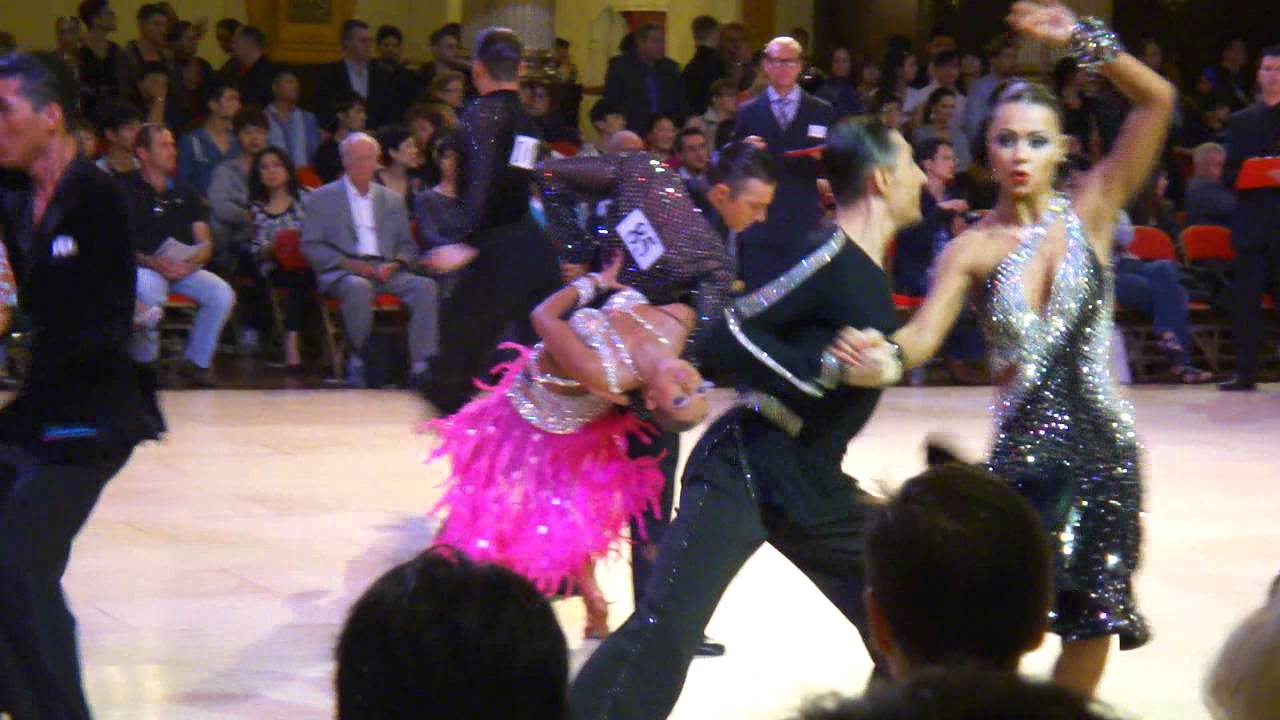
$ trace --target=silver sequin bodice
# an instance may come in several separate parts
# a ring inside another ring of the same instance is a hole
[[[527,422],[546,432],[558,434],[572,433],[616,407],[612,402],[589,393],[571,394],[556,391],[552,388],[576,385],[572,380],[548,377],[541,370],[539,363],[543,354],[543,346],[540,342],[534,349],[523,371],[506,393],[513,406]],[[611,393],[622,393],[617,380],[623,368],[634,371],[632,360],[624,344],[608,320],[608,313],[631,310],[648,302],[644,295],[631,288],[624,288],[610,296],[599,309],[589,307],[578,309],[570,318],[569,323],[576,336],[599,355]]]
[[[998,392],[995,403],[996,433],[989,467],[1023,493],[1042,514],[1052,534],[1058,589],[1083,594],[1085,610],[1054,610],[1054,630],[1070,638],[1117,633],[1137,644],[1146,641],[1146,625],[1133,604],[1130,578],[1139,563],[1141,495],[1138,461],[1139,448],[1131,405],[1121,397],[1111,375],[1111,339],[1113,328],[1113,279],[1110,269],[1100,263],[1069,200],[1060,196],[1053,199],[1044,219],[1025,230],[1021,243],[987,279],[979,305],[993,368],[1010,378]],[[1065,230],[1065,252],[1042,313],[1028,303],[1024,280],[1026,267],[1050,232]]]

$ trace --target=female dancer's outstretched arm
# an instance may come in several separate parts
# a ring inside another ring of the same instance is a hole
[[[1104,49],[1097,52],[1098,71],[1134,104],[1111,152],[1095,166],[1076,191],[1074,206],[1086,228],[1095,252],[1103,263],[1108,263],[1113,249],[1112,229],[1119,209],[1127,205],[1149,179],[1153,165],[1164,146],[1176,98],[1172,85],[1138,59],[1123,50],[1116,51],[1113,57]],[[1079,20],[1073,12],[1057,2],[1018,2],[1012,7],[1009,22],[1015,31],[1054,47],[1068,47],[1076,36]]]

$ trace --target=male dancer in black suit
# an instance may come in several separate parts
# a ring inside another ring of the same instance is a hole
[[[706,344],[705,366],[738,371],[746,382],[734,406],[710,427],[693,450],[685,470],[679,513],[662,540],[651,579],[636,612],[599,648],[576,678],[570,699],[580,720],[657,720],[667,717],[678,699],[692,656],[722,595],[743,564],[763,542],[773,543],[868,637],[863,606],[862,534],[866,511],[865,494],[839,469],[848,443],[869,419],[880,394],[847,385],[844,370],[829,349],[841,329],[863,323],[885,331],[898,325],[888,282],[881,263],[895,231],[920,219],[918,196],[925,180],[901,134],[882,126],[845,121],[830,132],[824,164],[838,201],[837,227],[826,231],[808,256],[759,290],[734,300]]]
[[[625,249],[621,282],[639,290],[654,304],[685,302],[697,310],[699,322],[686,345],[686,355],[697,364],[712,325],[723,316],[735,277],[727,245],[728,235],[764,219],[777,184],[774,158],[749,143],[734,143],[725,147],[707,174],[708,186],[704,197],[694,197],[681,178],[656,155],[640,152],[547,161],[536,176],[541,187],[550,233],[559,251],[567,278],[585,272],[590,264]],[[649,577],[656,548],[666,530],[673,503],[674,479],[680,448],[678,433],[664,432],[656,443],[632,442],[634,456],[663,456],[659,464],[667,479],[662,499],[660,517],[649,517],[642,532],[633,526],[633,538],[646,537],[647,543],[632,545],[633,594],[638,605]],[[601,227],[583,228],[578,219],[578,206],[583,202],[605,204]],[[640,244],[628,217],[640,212],[650,229]],[[723,645],[706,641],[697,650],[701,656],[723,655]]]
[[[105,485],[126,463],[135,445],[160,431],[152,381],[145,388],[127,350],[135,311],[136,259],[130,240],[128,205],[113,180],[79,152],[70,130],[77,105],[75,82],[68,69],[52,56],[17,54],[0,59],[0,166],[26,174],[24,186],[3,191],[4,242],[18,285],[18,303],[32,322],[31,369],[15,399],[0,411],[0,712],[25,720],[86,720],[91,716],[82,688],[74,622],[60,585],[74,538],[87,519]]]
[[[1259,338],[1262,333],[1261,298],[1264,287],[1270,287],[1275,298],[1280,299],[1280,188],[1261,188],[1241,192],[1232,227],[1232,241],[1238,255],[1235,263],[1236,291],[1233,330],[1237,354],[1237,376],[1219,387],[1225,391],[1249,391],[1255,389]],[[1250,158],[1280,155],[1280,44],[1263,50],[1257,77],[1260,90],[1258,101],[1252,106],[1236,113],[1230,118],[1227,157],[1224,180],[1230,187],[1234,185],[1243,163]]]
[[[777,160],[780,168],[777,194],[767,221],[743,233],[739,239],[741,274],[747,290],[758,288],[780,274],[812,248],[805,244],[822,219],[817,182],[819,175],[818,161],[812,156],[786,157],[788,151],[808,149],[822,144],[836,119],[831,105],[803,90],[797,83],[803,64],[802,47],[792,38],[779,36],[766,45],[763,68],[770,82],[764,93],[739,108],[734,122],[733,139],[760,138]]]
[[[466,241],[436,248],[427,259],[432,270],[441,273],[465,269],[442,311],[440,336],[446,339],[430,371],[425,395],[444,414],[455,412],[476,392],[473,380],[489,371],[494,349],[510,327],[510,340],[531,345],[535,339],[528,317],[534,307],[561,285],[556,252],[529,211],[529,189],[542,135],[535,122],[522,108],[517,89],[523,46],[511,29],[495,27],[480,31],[475,44],[472,76],[481,95],[465,109],[460,119],[459,199],[467,225],[462,233]]]

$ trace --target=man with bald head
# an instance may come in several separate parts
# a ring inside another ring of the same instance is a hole
[[[787,269],[807,251],[806,239],[821,221],[823,213],[819,203],[817,159],[811,156],[786,158],[787,151],[806,149],[823,144],[836,118],[832,105],[798,87],[797,82],[803,66],[803,48],[791,37],[778,37],[767,44],[762,68],[770,80],[766,91],[737,110],[732,139],[741,140],[755,137],[761,139],[779,164],[779,181],[776,196],[767,220],[745,232],[738,238],[741,276],[748,289],[759,287]]]
[[[614,154],[626,152],[640,152],[645,150],[645,145],[643,140],[637,133],[627,130],[616,133],[610,140],[609,151]]]
[[[374,300],[378,295],[394,294],[409,311],[408,340],[411,385],[419,385],[426,379],[429,361],[438,351],[438,294],[435,280],[407,272],[417,254],[403,198],[372,180],[381,150],[376,140],[364,132],[349,134],[339,145],[345,176],[314,191],[310,194],[303,228],[302,251],[316,272],[319,291],[340,300],[340,310],[350,351],[346,371],[349,385],[364,387],[367,344],[372,327]]]

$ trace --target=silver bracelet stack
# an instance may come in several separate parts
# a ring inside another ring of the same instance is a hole
[[[1125,49],[1116,33],[1108,27],[1101,19],[1094,17],[1085,17],[1080,19],[1073,30],[1068,50],[1082,69],[1093,70],[1114,60]]]
[[[569,284],[574,288],[578,296],[576,308],[581,308],[591,303],[595,299],[599,286],[594,273],[589,275],[585,275],[576,279]]]

